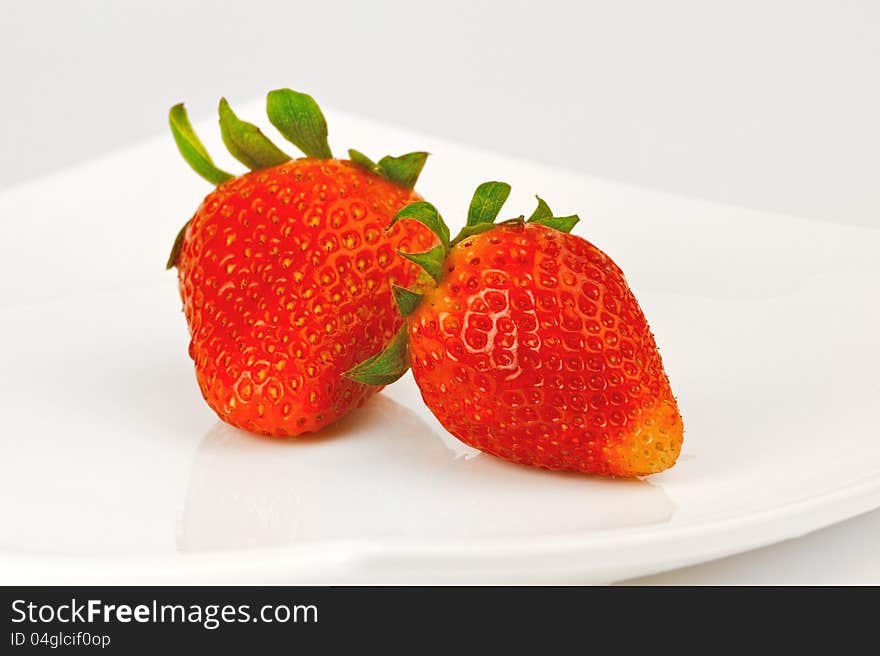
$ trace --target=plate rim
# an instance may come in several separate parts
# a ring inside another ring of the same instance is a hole
[[[0,549],[0,584],[66,580],[124,584],[134,581],[159,582],[221,581],[224,577],[245,582],[277,582],[279,573],[286,582],[317,584],[394,581],[478,582],[511,579],[535,580],[532,572],[522,577],[531,560],[557,559],[563,567],[543,568],[551,581],[567,576],[584,578],[590,583],[605,583],[644,576],[740,553],[819,530],[880,507],[880,471],[838,488],[767,509],[670,527],[661,523],[650,526],[535,536],[440,540],[389,538],[316,540],[293,546],[264,547],[156,555],[68,555]],[[412,566],[406,575],[394,574],[388,566],[404,560]],[[590,564],[590,559],[612,554],[619,559],[611,568],[607,562]],[[652,555],[641,550],[654,548]]]

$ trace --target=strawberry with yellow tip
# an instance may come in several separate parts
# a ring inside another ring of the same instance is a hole
[[[398,307],[408,320],[389,347],[347,373],[356,381],[378,385],[390,384],[411,367],[424,402],[447,430],[468,445],[510,461],[549,469],[628,477],[654,474],[674,465],[683,441],[682,421],[656,343],[644,315],[620,268],[602,250],[583,238],[569,234],[578,216],[556,217],[542,199],[529,219],[521,217],[495,224],[495,220],[511,189],[505,183],[486,182],[476,190],[465,226],[455,239],[434,206],[419,201],[398,211],[393,225],[419,223],[433,231],[440,244],[424,251],[401,253],[428,273],[432,284],[413,289],[394,287]]]

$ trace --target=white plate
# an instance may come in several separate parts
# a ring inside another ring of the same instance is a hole
[[[880,445],[877,415],[880,362],[880,232],[748,211],[642,190],[512,160],[329,111],[331,142],[339,153],[351,145],[371,155],[425,148],[433,153],[419,186],[453,224],[461,224],[472,189],[484,179],[505,179],[515,187],[505,214],[530,212],[537,192],[561,213],[579,212],[583,220],[575,231],[601,246],[623,267],[653,327],[686,423],[684,452],[676,468],[644,481],[619,481],[531,470],[480,455],[451,439],[422,405],[410,378],[396,384],[322,436],[284,442],[257,438],[221,424],[201,400],[186,351],[187,335],[173,273],[162,270],[170,241],[209,188],[184,166],[168,136],[0,194],[0,323],[4,347],[0,402],[3,413],[0,468],[0,582],[607,582],[690,564],[790,538],[880,506]],[[213,121],[197,127],[219,160],[225,161]],[[262,108],[255,104],[241,113],[259,118]]]

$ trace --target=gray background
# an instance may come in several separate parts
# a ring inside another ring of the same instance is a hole
[[[282,85],[308,90],[324,104],[495,150],[618,180],[744,206],[843,223],[880,226],[880,2],[852,1],[483,2],[210,2],[7,2],[0,13],[0,144],[0,189],[164,131],[168,106],[185,99],[194,119],[211,115],[221,94],[237,105]],[[880,511],[801,539],[747,554],[645,580],[667,583],[800,582],[809,583],[880,582]]]
[[[489,148],[616,179],[741,205],[842,222],[880,225],[880,3],[870,0],[705,2],[700,0],[587,2],[381,2],[150,1],[146,2],[6,2],[0,20],[2,83],[0,184],[7,185],[164,130],[167,107],[185,98],[195,118],[213,113],[220,94],[239,104],[279,85],[306,88],[324,103]]]

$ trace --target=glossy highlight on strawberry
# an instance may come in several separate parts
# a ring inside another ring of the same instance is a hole
[[[220,102],[221,132],[232,155],[255,170],[237,177],[216,169],[179,108],[172,109],[172,129],[182,153],[195,170],[219,186],[207,196],[176,240],[168,265],[177,267],[182,301],[191,336],[189,353],[194,362],[199,388],[210,407],[226,422],[249,431],[274,436],[291,436],[316,431],[361,405],[376,389],[342,376],[347,369],[388,344],[403,322],[393,302],[392,284],[414,285],[419,275],[418,267],[397,254],[398,250],[430,248],[436,241],[428,229],[412,223],[385,231],[398,209],[420,198],[412,189],[425,158],[424,152],[383,159],[377,164],[356,152],[357,162],[330,158],[321,114],[310,97],[285,90],[269,93],[269,119],[308,156],[291,160],[254,127],[239,120],[224,100]]]
[[[437,282],[406,308],[408,326],[387,352],[352,371],[355,379],[386,383],[410,366],[425,402],[447,431],[471,446],[507,460],[550,469],[620,476],[641,476],[661,471],[674,465],[682,444],[683,426],[656,343],[642,311],[620,268],[601,250],[583,238],[567,233],[577,217],[553,217],[543,200],[530,220],[519,219],[493,224],[506,195],[492,203],[489,220],[469,220],[469,226],[446,248]],[[401,221],[414,213],[419,221],[426,213],[404,210],[397,215]]]

